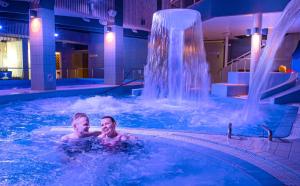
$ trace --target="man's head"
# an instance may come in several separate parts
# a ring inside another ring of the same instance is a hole
[[[109,116],[104,116],[103,118],[102,116],[101,123],[101,129],[103,133],[109,136],[111,136],[115,134],[116,132],[115,127],[116,129],[116,122],[113,117]]]
[[[89,120],[88,116],[84,113],[77,113],[73,116],[72,121],[72,126],[77,133],[82,134],[89,132],[90,125],[89,124]]]

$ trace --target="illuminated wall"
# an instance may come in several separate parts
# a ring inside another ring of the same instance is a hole
[[[7,56],[5,61],[4,62],[4,66],[8,67],[8,71],[12,71],[12,76],[22,78],[23,74],[23,64],[22,45],[22,41],[9,41],[11,42],[7,42]]]
[[[12,75],[13,77],[22,78],[23,76],[23,69],[22,71],[23,66],[23,62],[22,45],[22,41],[20,40],[18,41],[13,41],[1,42],[0,45],[0,68],[6,68],[9,70],[7,71],[12,71]]]

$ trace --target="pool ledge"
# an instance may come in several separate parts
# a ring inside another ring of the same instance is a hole
[[[134,82],[121,86],[117,85],[95,84],[83,85],[61,86],[57,86],[56,90],[40,91],[36,90],[32,90],[29,88],[15,89],[1,90],[0,93],[0,104],[4,104],[13,101],[25,101],[37,99],[42,98],[63,97],[83,95],[101,95],[109,93],[114,94],[114,93],[119,95],[122,94],[127,94],[127,95],[131,94],[131,89],[138,88],[140,88],[143,84],[139,82]]]

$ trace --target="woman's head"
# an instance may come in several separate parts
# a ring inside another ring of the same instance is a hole
[[[116,126],[116,122],[114,118],[110,116],[104,116],[103,118],[102,116],[101,123],[101,128],[102,132],[108,135],[111,135],[116,133],[116,129],[115,131]]]

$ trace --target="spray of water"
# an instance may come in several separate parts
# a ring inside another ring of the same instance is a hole
[[[253,72],[253,77],[249,92],[249,95],[247,103],[245,106],[245,113],[246,119],[251,119],[254,115],[258,113],[259,102],[262,93],[266,88],[268,84],[268,80],[270,76],[270,71],[271,71],[276,53],[282,42],[286,33],[291,26],[300,15],[300,0],[291,0],[284,10],[277,24],[274,28],[273,31],[268,38],[266,46],[261,56],[254,72]]]
[[[210,80],[203,41],[202,25],[200,13],[194,10],[182,9],[172,9],[168,10],[164,10],[154,13],[153,18],[150,41],[148,48],[148,53],[147,64],[145,68],[145,86],[142,97],[148,99],[166,98],[177,103],[181,102],[184,100],[192,100],[197,102],[208,97]]]

